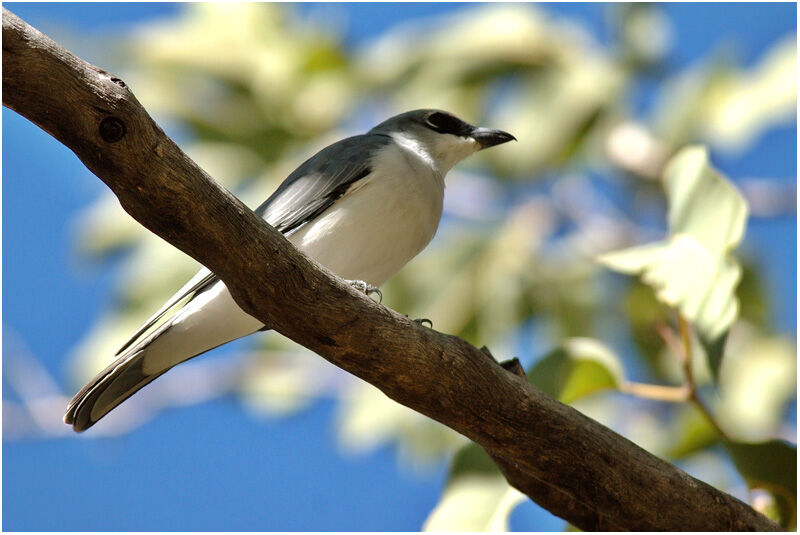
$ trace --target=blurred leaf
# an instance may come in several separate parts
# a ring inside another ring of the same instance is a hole
[[[527,374],[528,380],[552,397],[565,403],[569,403],[582,397],[607,389],[618,389],[624,381],[622,366],[617,356],[597,340],[586,338],[572,338],[537,362]]]
[[[400,457],[405,461],[415,466],[422,467],[440,459],[451,452],[466,440],[463,436],[443,425],[392,400],[376,388],[361,380],[351,385],[341,396],[337,417],[338,437],[341,445],[346,451],[353,452],[370,451],[380,446],[390,443],[396,443],[399,449]]]
[[[788,123],[796,114],[796,37],[794,32],[773,45],[760,62],[748,71],[737,67],[728,59],[719,54],[705,65],[693,67],[681,73],[663,87],[661,100],[655,106],[655,128],[660,138],[673,147],[679,147],[699,140],[734,151],[741,151],[769,129],[781,123]]]
[[[431,318],[437,330],[455,334],[475,344],[490,344],[494,347],[530,315],[525,301],[538,281],[530,273],[537,261],[539,248],[552,231],[552,212],[540,197],[510,209],[504,224],[497,227],[485,223],[478,232],[472,229],[453,231],[442,241],[446,246],[432,245],[430,249],[415,259],[390,282],[386,301],[391,306],[412,316]],[[395,299],[395,290],[403,295]]]
[[[671,422],[670,443],[665,454],[672,459],[682,459],[688,457],[717,443],[720,439],[719,435],[702,412],[693,404],[684,404],[677,409],[677,415]]]
[[[719,372],[728,336],[728,332],[727,331],[714,339],[710,340],[702,336],[699,337],[700,342],[706,355],[707,362],[710,370],[711,370],[715,380],[719,380]]]
[[[77,237],[75,241],[80,253],[100,258],[137,244],[144,233],[140,224],[125,213],[115,196],[109,193],[101,196],[78,216],[76,227]]]
[[[734,291],[740,272],[738,264],[732,258],[724,259],[716,265],[701,244],[692,237],[684,234],[678,234],[665,243],[650,244],[603,255],[598,260],[610,268],[620,272],[632,274],[641,273],[643,281],[654,288],[660,301],[670,306],[677,307],[683,316],[692,322],[705,342],[704,346],[714,350],[721,350],[722,344],[717,343],[736,318],[738,307]],[[714,355],[709,355],[709,361],[719,365],[720,359]]]
[[[693,237],[717,259],[723,257],[740,243],[744,233],[747,216],[747,208],[745,200],[734,185],[710,166],[707,149],[696,146],[685,148],[670,160],[665,171],[664,184],[667,197],[669,201],[668,221],[672,234],[684,233]]]
[[[273,417],[284,417],[291,416],[311,406],[313,402],[326,395],[335,393],[334,386],[339,375],[339,370],[324,359],[320,359],[312,352],[272,332],[271,334],[261,337],[262,347],[248,353],[238,386],[244,405],[258,412]]]
[[[624,299],[625,316],[638,351],[653,373],[660,378],[665,379],[659,364],[660,355],[664,347],[664,341],[654,326],[658,323],[665,324],[670,321],[665,308],[657,299],[652,288],[637,280],[632,280],[628,286]]]
[[[741,279],[737,287],[737,295],[738,299],[741,304],[740,317],[752,323],[761,328],[767,327],[769,319],[769,312],[771,309],[768,293],[763,275],[753,261],[742,261],[742,274]]]
[[[453,459],[448,480],[441,498],[439,502],[426,520],[423,527],[423,531],[509,531],[508,518],[513,509],[525,499],[525,495],[510,486],[487,453],[478,445],[471,442],[458,450]]]
[[[789,120],[796,115],[797,97],[797,53],[796,36],[793,34],[775,44],[751,71],[732,71],[728,76],[717,79],[709,89],[706,99],[705,113],[701,118],[704,137],[731,148],[740,148],[749,143],[760,133],[773,124]]]
[[[604,112],[615,107],[625,88],[624,73],[584,29],[566,21],[548,16],[545,11],[529,4],[493,4],[472,7],[457,14],[439,18],[436,25],[409,27],[391,33],[371,45],[363,55],[359,66],[364,78],[376,86],[389,91],[398,110],[415,108],[424,101],[428,106],[444,108],[467,117],[478,118],[486,116],[490,108],[496,121],[523,141],[480,155],[481,159],[490,164],[495,175],[532,177],[544,170],[564,166],[564,158],[587,146],[599,128]]]
[[[501,336],[516,329],[522,321],[522,301],[528,281],[527,275],[545,238],[552,228],[551,215],[548,210],[542,208],[540,200],[534,199],[512,209],[504,224],[489,241],[485,250],[477,259],[477,271],[472,292],[474,296],[478,326],[478,340],[484,340],[490,343]]]
[[[720,370],[719,385],[719,400],[715,407],[715,412],[721,426],[737,440],[746,441],[762,440],[775,435],[780,429],[788,403],[796,396],[797,365],[795,344],[786,338],[777,336],[765,336],[746,324],[737,324],[737,329],[732,330],[726,357]]]
[[[532,62],[498,61],[488,61],[484,63],[479,63],[472,66],[467,70],[459,74],[460,78],[458,83],[468,86],[480,85],[492,82],[501,78],[515,76],[522,74],[531,74],[535,73],[537,69],[546,69],[550,67],[544,62],[539,65],[536,59]]]
[[[213,118],[209,119],[202,117],[184,117],[185,124],[190,127],[198,137],[213,143],[219,143],[234,142],[258,155],[266,161],[272,161],[280,157],[290,145],[291,137],[283,130],[269,126],[265,124],[256,126],[251,129],[241,129],[234,132]],[[242,124],[239,120],[236,125]]]
[[[771,493],[775,498],[780,515],[779,521],[784,528],[795,529],[796,525],[797,481],[797,451],[796,446],[781,440],[771,440],[763,443],[741,443],[725,441],[725,446],[738,470],[750,487],[763,489]]]
[[[634,69],[640,69],[651,68],[663,59],[671,45],[672,37],[672,30],[670,22],[663,9],[659,6],[649,3],[630,3],[608,4],[615,8],[612,13],[615,17],[615,26],[620,54],[624,61]]]
[[[147,26],[131,41],[130,50],[138,62],[134,75],[146,78],[148,83],[135,84],[143,88],[139,97],[148,107],[177,118],[192,128],[194,134],[204,140],[242,143],[268,161],[278,160],[295,142],[311,139],[335,126],[353,101],[353,77],[349,75],[349,58],[338,39],[324,26],[309,27],[287,17],[284,6],[268,4],[187,4],[182,17]]]
[[[319,71],[341,69],[347,67],[349,59],[343,52],[335,48],[327,46],[318,46],[312,48],[305,59],[304,68],[310,71]]]
[[[577,124],[571,138],[566,141],[556,156],[555,161],[561,164],[566,164],[581,152],[597,125],[600,124],[605,110],[601,108],[597,108],[583,118],[581,122]]]
[[[738,303],[734,290],[741,274],[741,268],[730,252],[742,240],[747,214],[746,202],[734,186],[710,167],[706,150],[700,147],[690,147],[679,152],[668,164],[664,177],[664,184],[669,203],[668,215],[670,236],[667,240],[601,255],[597,260],[614,270],[631,274],[641,274],[643,281],[653,287],[659,300],[671,307],[679,308],[681,314],[693,324],[704,343],[711,351],[708,361],[717,366],[711,369],[717,377],[723,343],[718,342],[738,316]]]

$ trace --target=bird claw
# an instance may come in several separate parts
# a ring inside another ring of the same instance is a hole
[[[424,326],[426,322],[427,323],[429,328],[433,329],[433,325],[431,320],[426,318],[422,318],[420,319],[415,319],[411,321],[413,321],[421,326]]]
[[[349,280],[348,283],[357,290],[363,292],[365,295],[370,296],[373,294],[377,294],[379,299],[379,303],[383,302],[382,301],[382,293],[378,287],[371,285],[366,282],[362,280]]]

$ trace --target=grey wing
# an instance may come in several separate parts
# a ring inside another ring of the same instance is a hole
[[[344,139],[325,148],[299,166],[264,203],[254,211],[278,230],[287,235],[298,229],[324,212],[354,184],[369,174],[374,154],[383,147],[391,143],[391,137],[381,134],[365,134]]]
[[[368,134],[346,138],[323,149],[299,166],[255,212],[285,234],[290,234],[322,213],[347,191],[349,187],[370,173],[370,165],[375,152],[391,142],[391,138],[382,134]],[[186,297],[194,298],[217,282],[219,278],[207,269],[203,269],[175,294],[128,339],[115,355],[120,355],[137,341],[175,306]]]

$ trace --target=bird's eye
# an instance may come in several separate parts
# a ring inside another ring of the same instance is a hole
[[[427,117],[426,121],[427,125],[437,132],[458,135],[463,135],[467,128],[466,123],[451,115],[439,112],[435,112]]]

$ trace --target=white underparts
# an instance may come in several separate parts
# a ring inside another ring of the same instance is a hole
[[[425,247],[434,236],[441,217],[444,191],[444,181],[429,156],[412,143],[398,144],[389,145],[380,151],[371,163],[372,172],[353,186],[331,207],[316,220],[308,224],[289,238],[298,248],[343,278],[362,280],[379,287]]]

